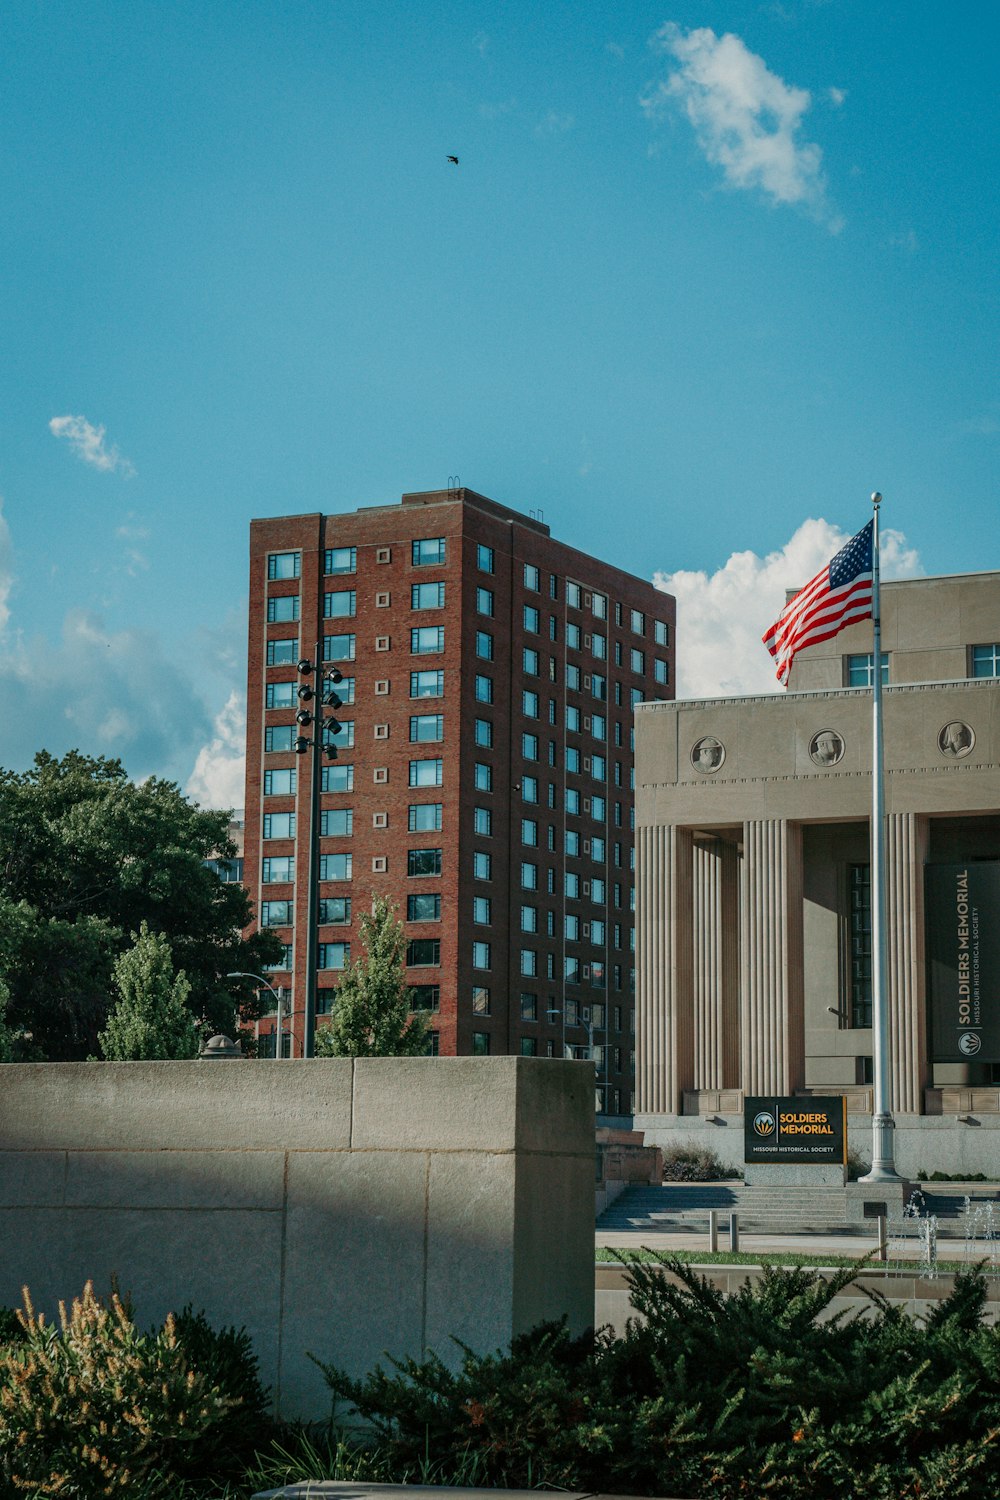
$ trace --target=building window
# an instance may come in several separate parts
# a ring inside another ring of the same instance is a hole
[[[326,575],[355,573],[356,569],[356,548],[351,546],[324,549],[324,571]]]
[[[439,1042],[440,1040],[438,1031],[429,1031],[427,1034],[425,1055],[430,1056],[439,1056]]]
[[[433,654],[442,652],[444,648],[444,626],[429,626],[412,628],[410,633],[412,654]]]
[[[406,947],[406,965],[410,967],[440,966],[440,939],[410,939]]]
[[[354,764],[336,764],[322,767],[321,780],[321,789],[324,793],[349,792],[353,790],[354,782]]]
[[[477,566],[479,570],[489,574],[494,574],[494,549],[484,544],[477,544]]]
[[[420,831],[440,831],[442,827],[443,809],[443,804],[422,804],[408,805],[408,828],[409,832]]]
[[[412,547],[411,558],[413,566],[443,565],[446,560],[446,538],[429,538],[412,541]]]
[[[849,921],[850,967],[849,1025],[853,1028],[867,1028],[872,1026],[871,889],[869,864],[849,866],[850,916]]]
[[[537,1055],[537,1039],[532,1036],[520,1037],[519,1047],[521,1056],[530,1056],[532,1057]]]
[[[265,705],[267,709],[273,709],[290,708],[296,705],[296,682],[291,682],[268,683],[266,687],[266,698]]]
[[[426,849],[409,849],[407,856],[407,877],[441,876],[442,871],[442,848],[428,848]]]
[[[520,922],[521,930],[525,932],[534,933],[538,932],[538,911],[536,907],[531,905],[522,905],[520,911]]]
[[[669,625],[661,621],[654,621],[654,639],[656,645],[665,647],[669,645]]]
[[[539,570],[537,566],[525,563],[524,565],[523,578],[525,588],[535,591],[539,591]]]
[[[630,653],[630,665],[633,672],[642,675],[645,671],[645,655],[644,651],[638,648],[631,648]]]
[[[538,825],[536,820],[532,819],[522,819],[521,828],[521,843],[529,847],[536,847],[538,843]]]
[[[537,954],[535,950],[522,948],[520,951],[520,972],[523,977],[535,977],[537,974]]]
[[[1000,643],[973,645],[971,649],[971,674],[973,678],[993,678],[1000,677]]]
[[[287,971],[291,969],[292,963],[292,944],[283,944],[281,956],[277,962],[270,964],[264,966],[266,972]]]
[[[645,619],[643,613],[633,608],[630,612],[630,624],[632,632],[643,636],[645,632]]]
[[[851,687],[872,688],[874,675],[873,666],[874,657],[872,652],[853,655],[845,657],[845,669],[846,685]],[[887,654],[881,653],[881,681],[884,686],[889,682],[889,662]]]
[[[427,1012],[435,1013],[439,1011],[440,1001],[440,985],[417,985],[409,987],[409,1003],[412,1011]]]
[[[321,854],[319,862],[320,866],[320,880],[327,881],[350,881],[352,877],[352,869],[353,857],[351,853],[337,853],[335,854]]]
[[[409,723],[409,737],[411,743],[424,742],[434,742],[443,740],[443,714],[424,714],[411,716]]]
[[[410,673],[410,698],[439,697],[443,696],[444,690],[444,670],[418,670]]]
[[[297,773],[295,769],[275,769],[264,771],[264,795],[294,795],[296,791],[297,779]]]
[[[296,726],[292,725],[266,726],[265,733],[265,752],[292,751]]]
[[[538,609],[529,605],[525,605],[523,609],[523,619],[524,629],[531,633],[538,633],[540,628],[540,615]]]
[[[564,978],[567,983],[579,983],[580,973],[580,962],[578,958],[566,956],[564,960]]]
[[[490,994],[489,986],[475,985],[472,987],[471,1002],[472,1014],[480,1016],[487,1016],[491,1015]]]
[[[353,720],[338,721],[340,728],[330,731],[331,737],[335,740],[339,748],[349,748],[354,746],[354,730],[355,726]]]
[[[598,659],[606,659],[607,653],[607,646],[605,634],[595,631],[592,636],[591,641],[591,647],[593,656]]]
[[[492,722],[477,717],[474,728],[474,741],[476,745],[485,748],[493,748],[493,727]]]
[[[539,697],[537,693],[529,690],[525,690],[522,695],[522,709],[525,716],[531,718],[537,719],[539,716]]]
[[[536,864],[528,862],[521,863],[521,871],[520,882],[523,889],[534,890],[538,888],[538,868]]]
[[[270,597],[267,602],[267,622],[271,623],[299,621],[299,597],[296,593]]]
[[[321,809],[320,822],[320,832],[323,837],[351,836],[353,832],[353,809],[349,808]]]
[[[271,883],[286,883],[294,881],[294,869],[295,863],[294,856],[273,856],[262,859],[262,882],[266,884]]]
[[[300,553],[296,552],[270,553],[267,560],[267,572],[268,580],[275,580],[296,578],[300,577]]]
[[[323,925],[345,925],[351,922],[351,897],[342,897],[324,898],[319,901],[319,922]]]
[[[485,631],[477,631],[475,639],[475,651],[478,658],[488,661],[493,661],[494,638],[490,633]]]
[[[474,851],[473,860],[473,870],[474,878],[486,881],[491,880],[492,872],[492,857],[490,853],[483,851]]]
[[[318,965],[319,969],[341,970],[345,968],[350,958],[350,942],[332,942],[318,944]]]
[[[445,585],[443,581],[426,583],[415,583],[411,585],[411,609],[417,609],[443,608],[445,603]]]
[[[567,623],[566,628],[566,646],[573,649],[579,649],[581,641],[581,631],[579,625],[572,623]]]
[[[490,809],[485,807],[474,807],[474,834],[481,836],[492,836],[492,813]]]
[[[580,709],[573,705],[566,705],[566,729],[573,732],[579,732],[580,726]]]
[[[482,896],[473,896],[473,922],[477,925],[489,925],[491,921],[491,913],[492,903],[490,898]]]
[[[669,684],[669,663],[662,659],[654,658],[654,677],[657,682],[664,685]]]
[[[427,759],[425,760],[413,760],[409,762],[409,783],[410,787],[431,786],[439,786],[443,784],[443,759]]]
[[[479,586],[476,590],[476,607],[477,613],[485,616],[492,617],[494,613],[494,596],[492,590]]]
[[[268,640],[266,648],[266,662],[267,666],[292,664],[298,661],[298,639],[287,638],[283,639]]]
[[[324,636],[323,647],[324,661],[355,660],[355,634],[340,634]]]
[[[595,617],[603,620],[607,619],[607,609],[608,601],[606,596],[598,592],[594,592],[592,596],[592,612]]]
[[[472,1033],[472,1056],[490,1056],[490,1037],[487,1032],[477,1031]]]
[[[439,921],[441,917],[441,894],[421,893],[407,895],[407,921]]]
[[[565,795],[565,811],[571,815],[578,815],[580,808],[580,795],[577,789],[567,788]]]
[[[474,785],[477,790],[489,792],[493,790],[492,766],[486,763],[476,762],[474,770]]]
[[[264,840],[291,838],[295,836],[296,815],[292,813],[273,813],[263,815],[263,836]]]
[[[574,830],[566,830],[565,837],[565,853],[569,856],[575,857],[579,855],[580,849],[580,836],[578,832]]]
[[[476,674],[474,688],[476,701],[489,704],[493,703],[493,682],[491,678],[482,674]]]
[[[523,668],[524,672],[529,675],[539,675],[539,653],[531,648],[524,648],[522,660]]]
[[[491,946],[489,942],[477,940],[472,943],[472,965],[474,969],[487,970],[491,969]]]
[[[537,803],[538,799],[538,778],[531,776],[524,776],[522,780],[522,800],[529,803]]]
[[[528,1021],[533,1022],[537,1020],[537,998],[534,994],[523,992],[520,995],[520,1013],[522,1021]]]
[[[524,733],[522,736],[522,758],[532,761],[537,761],[539,745],[538,736],[530,733]]]
[[[260,905],[260,924],[263,928],[292,925],[294,920],[294,902],[286,900],[280,901],[263,901]]]
[[[324,603],[323,614],[325,618],[353,617],[356,612],[356,591],[351,589],[324,593]]]

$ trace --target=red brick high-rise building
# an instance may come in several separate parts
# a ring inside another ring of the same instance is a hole
[[[551,538],[547,526],[464,488],[404,495],[400,503],[329,516],[314,514],[256,520],[251,524],[245,878],[262,924],[274,928],[286,945],[286,960],[271,981],[291,988],[295,1055],[300,1053],[305,988],[310,777],[321,773],[318,1024],[333,1004],[339,972],[357,939],[357,918],[377,893],[391,897],[406,928],[408,973],[418,1004],[431,1012],[432,1046],[443,1055],[523,1052],[545,1056],[594,1046],[602,1113],[627,1115],[632,1105],[634,1042],[633,706],[639,699],[674,697],[674,599],[649,584]],[[295,754],[297,662],[319,643],[322,659],[343,672],[336,761]]]

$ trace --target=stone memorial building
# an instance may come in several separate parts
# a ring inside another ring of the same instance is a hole
[[[863,1149],[872,1100],[870,817],[872,746],[872,625],[869,619],[796,656],[787,693],[645,704],[636,712],[637,1014],[637,1125],[656,1145],[693,1138],[738,1163],[741,1153],[740,1125],[744,1095],[847,1094],[852,1141]],[[1000,572],[885,583],[882,588],[888,965],[893,1107],[901,1171],[1000,1169]]]

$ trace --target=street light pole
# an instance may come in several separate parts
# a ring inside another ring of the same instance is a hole
[[[321,665],[321,644],[316,642],[315,661],[303,657],[297,664],[299,679],[297,695],[300,704],[295,720],[304,731],[312,727],[312,734],[300,733],[294,743],[295,754],[304,755],[311,749],[307,887],[306,960],[306,987],[303,1028],[302,1057],[313,1057],[316,1025],[319,859],[322,759],[337,759],[337,749],[329,737],[338,733],[342,726],[332,715],[324,717],[323,707],[338,709],[343,701],[334,689],[344,679],[336,666],[324,671]],[[311,680],[315,671],[318,675],[315,689]],[[315,711],[307,705],[315,701]]]
[[[283,1054],[282,1044],[284,989],[281,985],[276,990],[264,977],[245,971],[235,971],[227,974],[226,978],[249,978],[266,989],[274,996],[276,1003],[276,1060],[281,1058]]]

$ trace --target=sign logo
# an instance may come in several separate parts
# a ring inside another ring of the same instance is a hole
[[[976,1055],[980,1051],[982,1044],[981,1038],[978,1034],[971,1032],[965,1032],[960,1036],[958,1044],[960,1050],[965,1056],[970,1057]]]
[[[774,1134],[775,1126],[775,1119],[773,1113],[766,1111],[760,1111],[755,1116],[753,1122],[753,1129],[758,1136],[769,1137]]]

